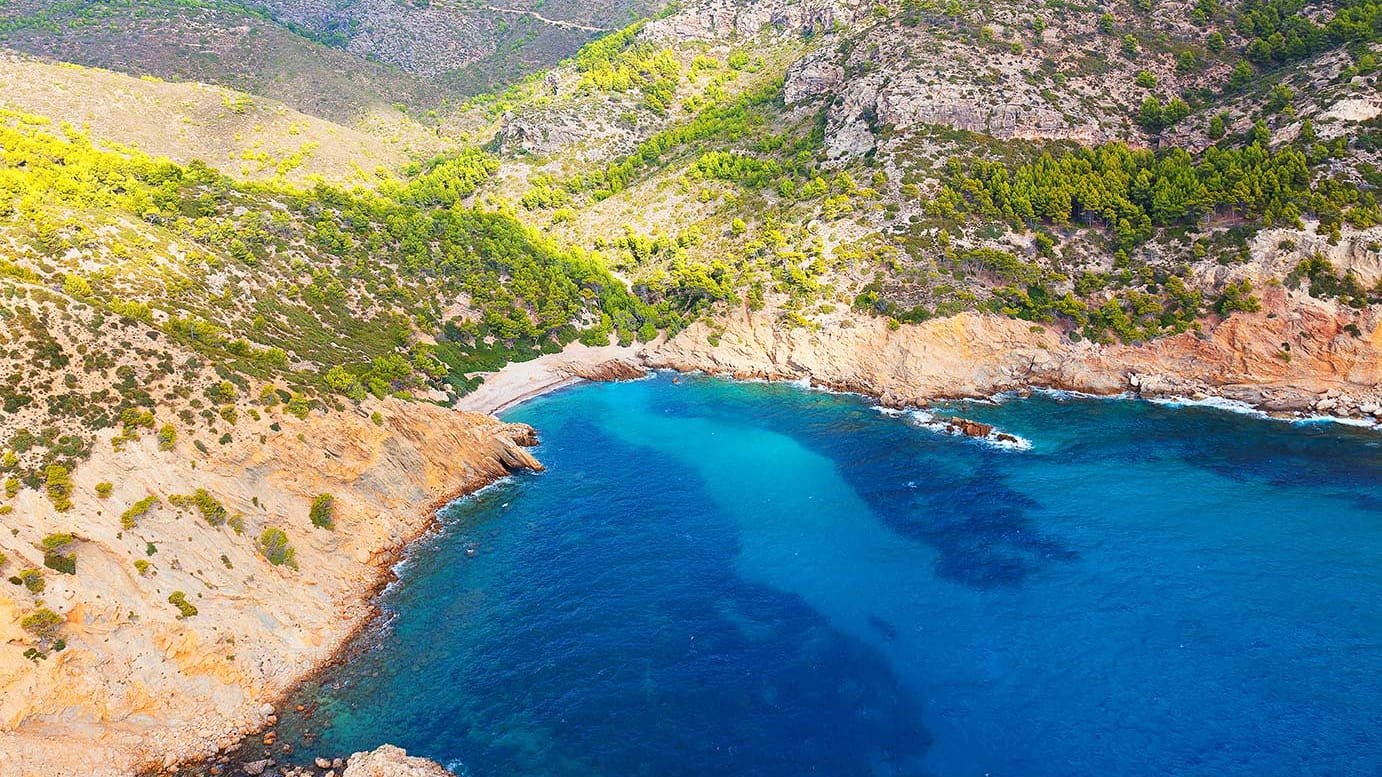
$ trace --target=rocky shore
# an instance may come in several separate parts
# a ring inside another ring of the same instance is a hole
[[[1242,402],[1269,412],[1327,415],[1359,421],[1382,420],[1382,310],[1344,311],[1329,303],[1293,297],[1277,286],[1264,291],[1262,311],[1207,322],[1203,329],[1136,345],[1106,345],[1073,341],[1052,328],[1014,319],[975,313],[896,327],[881,319],[845,318],[817,329],[784,328],[769,314],[741,309],[711,324],[697,323],[667,342],[644,350],[641,355],[647,366],[755,379],[809,381],[822,387],[864,393],[891,407],[922,406],[935,399],[984,397],[1038,387],[1102,395],[1130,393],[1147,397],[1201,400],[1216,397]]]
[[[433,525],[438,506],[515,471],[542,467],[522,446],[536,442],[531,428],[424,404],[387,400],[354,410],[318,412],[301,419],[278,411],[243,421],[236,443],[204,452],[185,442],[163,451],[151,434],[116,449],[106,440],[73,476],[73,508],[61,513],[38,491],[21,491],[0,541],[12,571],[21,566],[43,569],[45,585],[37,592],[6,585],[0,593],[0,643],[32,643],[21,622],[40,606],[55,611],[64,644],[30,660],[14,649],[0,654],[0,777],[96,777],[176,770],[178,764],[211,758],[267,723],[275,704],[312,670],[328,662],[374,614],[373,598],[401,549]],[[71,532],[76,574],[59,574],[43,568],[39,552],[44,537]],[[284,563],[272,564],[257,541],[268,528],[282,530],[294,554]],[[316,527],[309,518],[314,498],[323,493],[334,497],[334,528]],[[174,505],[199,489],[224,512]],[[149,496],[157,499],[146,512],[124,521],[122,513]],[[96,496],[101,482],[114,484],[109,497]],[[175,606],[176,591],[191,608]]]
[[[307,766],[288,767],[258,755],[228,757],[226,748],[273,723],[274,706],[313,670],[326,664],[373,613],[372,600],[399,551],[432,524],[439,505],[516,470],[541,468],[523,446],[536,442],[533,430],[488,416],[390,400],[353,411],[319,412],[300,420],[279,413],[254,421],[263,428],[215,451],[160,450],[153,438],[134,441],[119,452],[105,445],[74,476],[75,509],[61,514],[38,492],[23,491],[0,544],[12,563],[38,566],[33,549],[52,532],[76,532],[79,575],[50,574],[40,601],[6,590],[0,594],[0,641],[20,642],[23,614],[42,604],[59,613],[67,648],[39,660],[8,658],[0,670],[0,777],[168,773],[197,761],[214,774],[413,775],[445,774],[441,767],[390,750]],[[1202,330],[1139,345],[1076,343],[1052,328],[974,312],[915,325],[891,326],[886,320],[848,318],[817,328],[784,328],[772,315],[743,309],[642,348],[573,349],[493,374],[470,406],[494,410],[579,380],[631,380],[659,367],[773,381],[807,379],[819,386],[868,394],[891,408],[1042,387],[1108,395],[1233,399],[1273,412],[1333,415],[1361,422],[1382,417],[1382,313],[1342,311],[1271,288],[1261,311],[1208,322]],[[171,497],[201,488],[237,518],[245,535],[170,506]],[[297,569],[268,564],[251,539],[268,527],[282,527],[295,547]],[[335,530],[314,528],[308,518],[313,497],[332,493],[337,504]],[[159,505],[124,529],[117,515],[151,494]],[[187,617],[167,601],[172,591],[186,591],[198,613]],[[954,433],[979,437],[995,431],[957,418]],[[109,499],[95,497],[97,482],[115,483]]]

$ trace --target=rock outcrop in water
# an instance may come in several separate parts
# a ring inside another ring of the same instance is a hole
[[[384,745],[373,751],[356,753],[349,760],[341,777],[453,777],[452,773],[434,762],[426,759],[408,756],[403,749],[390,745]]]
[[[0,775],[6,777],[111,776],[210,755],[236,735],[260,727],[272,711],[270,704],[332,655],[373,614],[371,600],[397,551],[431,524],[438,505],[516,470],[541,466],[521,445],[534,440],[531,427],[423,404],[389,400],[367,405],[362,413],[343,411],[241,420],[236,442],[200,453],[187,441],[165,452],[152,436],[129,442],[118,452],[105,439],[73,477],[74,508],[61,513],[37,491],[23,490],[0,538],[8,575],[27,567],[43,571],[42,591],[4,584],[0,589],[0,644],[25,646],[36,642],[24,619],[44,607],[55,614],[65,650],[46,644],[44,658],[25,659],[19,649],[0,651]],[[63,532],[71,534],[77,574],[60,574],[43,566],[43,539]],[[269,529],[282,529],[295,555],[290,563],[270,564],[261,539]],[[308,515],[318,494],[334,496],[334,530],[314,527]],[[129,508],[150,496],[158,500],[135,516]],[[108,499],[95,496],[98,482],[114,484]],[[175,506],[175,495],[196,496],[184,507]]]

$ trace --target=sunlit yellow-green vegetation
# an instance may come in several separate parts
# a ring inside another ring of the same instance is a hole
[[[681,66],[672,51],[637,41],[636,36],[644,25],[640,22],[588,44],[580,50],[575,58],[575,65],[581,76],[580,84],[582,88],[616,92],[637,89],[641,91],[646,107],[657,113],[666,113],[671,106],[681,74]]]
[[[195,616],[198,612],[196,607],[187,601],[185,592],[181,591],[174,591],[168,598],[168,602],[172,604],[178,609],[180,613],[179,618],[185,618]]]
[[[268,397],[296,417],[340,392],[355,398],[445,389],[455,395],[474,385],[467,374],[555,349],[579,337],[599,343],[614,335],[626,342],[683,321],[670,304],[644,304],[583,251],[559,249],[507,215],[470,210],[462,201],[496,166],[483,152],[461,152],[420,164],[409,179],[372,191],[238,183],[201,164],[182,166],[126,149],[108,150],[72,127],[53,125],[39,117],[0,112],[0,241],[7,249],[0,263],[0,314],[7,322],[6,344],[21,347],[27,367],[5,375],[5,411],[17,413],[47,406],[43,429],[19,429],[0,445],[30,462],[21,475],[41,482],[60,511],[71,505],[66,469],[87,455],[92,430],[121,426],[116,448],[157,427],[160,447],[171,448],[178,436],[140,380],[147,370],[182,383],[175,390],[230,442],[237,419],[233,404],[249,377],[288,387],[281,398]],[[127,341],[101,353],[73,342],[72,331],[86,327],[91,338],[113,336],[112,324],[202,357],[175,364],[167,353]],[[67,393],[49,394],[38,370],[61,376]],[[198,377],[210,366],[222,375],[202,393]],[[106,376],[92,392],[83,386],[87,374]],[[80,418],[80,431],[55,421]],[[139,368],[121,362],[142,355]],[[188,411],[181,426],[197,421]]]
[[[173,494],[168,497],[169,503],[177,507],[195,508],[204,520],[213,527],[225,525],[230,517],[225,507],[204,489],[198,488],[190,495]]]
[[[55,533],[44,537],[39,544],[39,548],[44,554],[44,566],[60,573],[72,575],[76,574],[77,565],[75,553],[64,552],[77,540],[71,533]]]
[[[124,511],[120,517],[121,526],[123,530],[129,530],[136,527],[139,519],[143,517],[161,502],[158,496],[151,494],[139,500]]]
[[[683,315],[699,315],[717,303],[761,305],[770,293],[787,296],[782,305],[790,314],[820,301],[824,274],[850,258],[838,253],[829,267],[820,237],[804,225],[816,218],[835,223],[878,201],[878,191],[858,184],[848,172],[825,170],[821,165],[821,125],[815,116],[783,123],[782,80],[770,77],[750,80],[738,91],[707,90],[692,115],[650,135],[630,154],[594,169],[565,176],[535,175],[519,203],[526,211],[550,211],[554,225],[576,220],[578,212],[607,200],[642,209],[647,189],[625,195],[639,185],[674,191],[675,198],[694,201],[699,217],[647,235],[626,227],[613,234],[597,233],[591,242],[592,255],[629,280],[643,300],[670,304]],[[691,69],[719,69],[716,61],[701,55]]]

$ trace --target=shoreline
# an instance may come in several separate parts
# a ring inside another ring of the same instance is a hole
[[[439,513],[453,503],[480,493],[517,473],[511,472],[475,482],[461,484],[417,509],[424,522],[396,545],[377,552],[370,563],[376,570],[365,601],[366,614],[344,634],[336,648],[323,660],[311,666],[290,686],[265,704],[273,708],[262,725],[227,737],[215,756],[179,761],[170,768],[158,758],[136,766],[134,773],[138,777],[158,777],[171,774],[201,775],[205,777],[242,774],[244,765],[272,758],[276,765],[264,770],[264,774],[277,773],[280,768],[297,767],[291,753],[278,753],[276,759],[272,751],[277,742],[263,743],[265,733],[273,731],[286,715],[301,713],[287,707],[294,697],[329,671],[351,660],[366,648],[360,643],[377,627],[385,613],[380,604],[380,596],[399,579],[398,566],[405,562],[421,541],[437,532],[441,526]],[[348,761],[353,754],[344,752],[337,757]],[[256,747],[265,748],[260,752],[245,752]],[[276,723],[267,722],[271,715]]]
[[[573,343],[561,351],[528,361],[511,363],[497,371],[482,374],[486,381],[475,391],[459,399],[453,409],[497,415],[526,402],[587,380],[608,381],[632,378],[599,374],[610,362],[621,362],[645,372],[668,371],[683,375],[698,374],[742,382],[793,383],[806,389],[861,396],[881,407],[902,410],[923,409],[935,402],[966,401],[998,401],[1031,393],[1051,393],[1091,399],[1131,399],[1173,406],[1204,407],[1296,424],[1327,423],[1382,432],[1382,417],[1371,418],[1339,415],[1312,409],[1306,402],[1297,407],[1272,407],[1231,396],[1218,386],[1206,385],[1192,392],[1143,387],[1135,383],[1109,391],[1090,391],[1090,387],[1072,388],[1031,381],[1017,386],[996,386],[988,392],[941,392],[903,399],[889,389],[863,383],[839,383],[817,377],[813,372],[764,374],[718,367],[688,365],[659,360],[655,344],[591,347]]]
[[[588,346],[574,341],[558,352],[544,355],[524,362],[512,362],[497,371],[476,374],[484,379],[477,389],[461,397],[452,407],[457,410],[496,415],[523,402],[580,382],[597,374],[602,367],[612,362],[622,362],[642,368],[644,363],[639,345]]]
[[[806,389],[858,395],[882,408],[908,410],[928,408],[933,402],[964,401],[994,401],[1046,392],[1090,399],[1133,399],[1173,406],[1204,407],[1301,425],[1327,423],[1382,432],[1382,417],[1362,418],[1320,412],[1302,391],[1295,402],[1255,402],[1243,399],[1245,387],[1266,400],[1265,389],[1292,389],[1291,381],[1244,381],[1206,382],[1203,375],[1177,375],[1175,370],[1160,374],[1129,368],[1108,382],[1061,380],[1061,376],[1029,371],[964,382],[907,385],[906,375],[886,369],[866,373],[841,370],[827,358],[818,364],[824,374],[787,354],[764,348],[760,353],[702,353],[691,355],[659,343],[592,347],[573,342],[561,351],[485,373],[482,386],[458,400],[451,409],[495,415],[530,400],[587,380],[604,381],[632,379],[657,369],[682,374],[700,374],[742,381],[794,383]],[[423,518],[417,530],[371,561],[377,572],[366,595],[368,612],[326,660],[311,667],[273,703],[276,716],[296,714],[296,710],[278,711],[305,687],[354,655],[364,635],[381,621],[380,594],[398,578],[397,567],[439,523],[438,512],[452,502],[482,490],[500,477],[481,483],[466,483],[419,507]],[[229,737],[215,757],[179,764],[180,768],[200,775],[225,758],[232,766],[263,759],[262,736],[274,726],[264,726]],[[153,764],[140,774],[166,774],[166,769]],[[982,358],[968,364],[971,370],[984,367]]]

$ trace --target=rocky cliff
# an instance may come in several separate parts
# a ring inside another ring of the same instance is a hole
[[[1101,394],[1136,392],[1151,396],[1224,396],[1272,410],[1333,413],[1340,416],[1382,418],[1382,312],[1373,307],[1360,318],[1331,305],[1276,287],[1263,293],[1263,311],[1210,320],[1201,332],[1189,332],[1139,345],[1106,345],[1071,341],[1051,328],[1009,318],[973,313],[911,325],[891,326],[882,319],[842,319],[815,329],[784,327],[774,316],[742,310],[711,325],[698,324],[645,354],[649,365],[751,378],[810,379],[815,385],[870,394],[891,406],[922,404],[935,398],[974,397],[1037,386]]]
[[[520,444],[533,442],[531,429],[482,416],[390,400],[366,405],[362,412],[332,411],[303,418],[268,410],[231,444],[205,454],[184,443],[162,451],[153,435],[125,443],[119,452],[105,439],[72,478],[72,509],[60,513],[43,494],[26,489],[18,494],[0,537],[6,576],[28,567],[42,572],[41,590],[5,583],[0,589],[0,642],[16,648],[33,645],[42,653],[26,659],[18,648],[0,651],[0,776],[113,775],[208,755],[237,734],[263,725],[273,700],[335,652],[372,614],[371,600],[398,549],[429,526],[436,506],[516,470],[541,466]],[[75,557],[75,575],[44,567],[44,538],[71,533],[61,552]],[[316,527],[309,517],[314,497],[332,495],[331,529]],[[46,608],[60,620],[48,639],[39,639],[27,617]],[[293,552],[287,558],[265,550],[264,531],[281,529]],[[150,496],[158,500],[143,510],[130,508]],[[99,497],[98,483],[111,483],[109,496]]]

